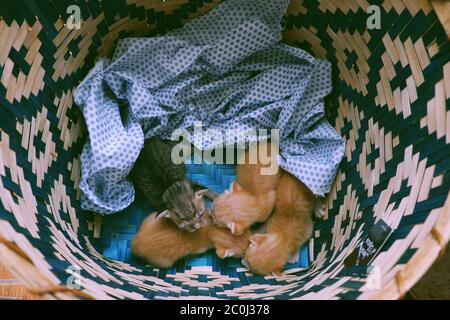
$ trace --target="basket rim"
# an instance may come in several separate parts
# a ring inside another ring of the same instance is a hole
[[[450,191],[443,207],[436,209],[442,210],[437,221],[424,241],[423,245],[417,250],[411,258],[396,274],[395,278],[385,285],[382,290],[374,290],[365,292],[358,297],[358,300],[389,300],[402,299],[406,294],[425,274],[430,268],[445,252],[446,247],[450,239]]]

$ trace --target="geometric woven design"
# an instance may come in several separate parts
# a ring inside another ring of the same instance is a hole
[[[15,20],[8,26],[4,21],[0,21],[0,29],[5,35],[2,42],[2,52],[0,56],[0,64],[3,68],[1,83],[6,89],[6,98],[11,104],[15,100],[19,102],[24,98],[29,99],[31,94],[37,96],[44,86],[44,79],[45,71],[42,64],[43,57],[39,50],[42,44],[40,40],[36,37],[42,30],[42,26],[39,21],[35,21],[31,27],[25,20],[19,26]],[[23,52],[25,56],[20,56],[20,65],[16,65],[17,61],[13,61],[7,54],[13,52]]]
[[[118,38],[163,34],[212,9],[219,0],[129,0],[77,1],[84,19],[80,30],[70,30],[64,24],[67,18],[66,9],[73,1],[18,1],[2,1],[0,12],[0,262],[29,288],[45,297],[62,298],[90,297],[101,299],[175,299],[179,297],[196,297],[242,299],[354,299],[377,298],[398,299],[415,284],[437,258],[450,237],[450,45],[443,1],[352,0],[340,1],[314,0],[292,0],[284,21],[284,41],[330,61],[333,66],[333,93],[327,98],[326,113],[331,124],[347,141],[345,156],[328,197],[325,219],[315,222],[314,236],[309,243],[310,266],[307,270],[291,269],[278,278],[255,276],[232,260],[219,261],[207,254],[196,260],[186,260],[169,270],[146,268],[132,259],[109,259],[123,249],[117,244],[117,253],[102,250],[114,221],[107,223],[95,215],[81,211],[79,190],[80,154],[87,137],[84,122],[72,99],[73,90],[87,74],[97,58],[111,53]],[[370,268],[346,268],[343,262],[379,218],[385,219],[395,230],[373,263],[378,269],[379,286],[375,288],[367,281]],[[367,7],[376,4],[381,8],[381,30],[367,30]],[[233,175],[215,168],[216,177],[207,183],[214,189],[228,185]],[[80,270],[80,290],[64,290],[75,270]],[[136,202],[141,216],[148,210]],[[195,173],[191,167],[190,174],[208,176],[205,172]],[[120,255],[127,256],[126,247]],[[128,219],[126,215],[115,219]]]

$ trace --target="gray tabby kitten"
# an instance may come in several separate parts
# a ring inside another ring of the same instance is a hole
[[[197,230],[203,226],[203,216],[205,211],[202,194],[213,199],[216,195],[197,183],[189,180],[186,176],[186,169],[184,164],[177,165],[172,162],[171,155],[172,149],[178,142],[164,141],[158,138],[153,138],[146,141],[142,150],[129,176],[133,182],[136,189],[146,197],[153,209],[159,212],[163,211],[160,215],[169,218],[181,229],[192,232]]]

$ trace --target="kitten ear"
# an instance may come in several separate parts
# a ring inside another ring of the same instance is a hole
[[[194,192],[195,193],[204,189],[206,189],[206,187],[202,185],[195,181],[189,180],[189,181]]]
[[[216,249],[216,254],[219,258],[224,259],[226,254],[226,248],[219,246],[217,246]]]
[[[158,214],[157,213],[157,217],[158,219],[163,218],[170,218],[171,214],[172,213],[168,210],[166,210],[162,212]]]
[[[230,250],[232,249],[227,249],[223,247],[218,246],[216,249],[216,253],[218,257],[222,259],[232,257],[235,255],[234,251]]]
[[[267,235],[265,234],[255,234],[250,237],[249,236],[250,245],[256,246],[261,244],[267,237]]]
[[[230,189],[232,193],[237,193],[242,191],[242,188],[237,182],[233,181],[230,186]]]
[[[206,192],[208,192],[208,189],[202,189],[204,190],[200,190],[196,192],[195,193],[195,199],[198,200],[202,200]]]

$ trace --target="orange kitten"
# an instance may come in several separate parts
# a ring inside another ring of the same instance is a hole
[[[145,219],[141,227],[132,242],[132,251],[135,255],[144,259],[151,264],[158,267],[168,268],[172,266],[180,259],[192,254],[198,254],[203,253],[212,248],[216,248],[216,253],[221,258],[232,257],[239,257],[243,255],[249,244],[248,237],[250,233],[246,233],[238,237],[232,235],[228,229],[221,229],[213,225],[209,220],[198,230],[194,232],[190,232],[179,229],[171,220],[165,217],[158,217],[155,213]]]
[[[215,223],[219,226],[229,228],[233,234],[240,235],[252,225],[255,223],[265,221],[269,216],[274,208],[276,195],[276,189],[280,176],[280,172],[276,158],[278,154],[278,145],[268,142],[262,142],[256,147],[251,148],[241,157],[237,168],[236,181],[231,184],[230,189],[220,196],[214,201],[214,213]]]
[[[312,215],[315,204],[315,198],[309,189],[301,182],[287,172],[283,172],[283,176],[280,179],[277,190],[275,210],[266,223],[266,234],[255,234],[250,237],[250,245],[245,254],[244,262],[252,272],[259,274],[266,275],[270,273],[281,274],[287,262],[312,235],[313,229]]]

